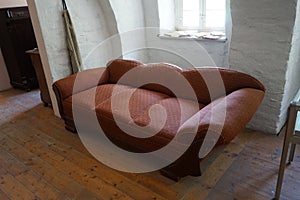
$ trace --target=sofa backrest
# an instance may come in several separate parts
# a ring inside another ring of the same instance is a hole
[[[159,76],[162,81],[168,81],[171,75],[173,81],[176,76],[176,72],[181,75],[182,70],[177,66],[166,63],[144,64],[140,62],[136,61],[122,60],[118,59],[114,60],[107,64],[107,68],[109,76],[108,83],[117,83],[127,85],[134,87],[138,87],[155,91],[160,92],[166,94],[170,96],[174,96],[173,92],[164,85],[168,85],[168,82],[163,85],[155,83],[155,82],[159,81]],[[141,83],[147,83],[142,85]],[[126,73],[129,72],[131,73]],[[170,83],[173,84],[175,83]]]
[[[129,71],[134,68],[138,66],[143,65],[143,63],[133,60],[126,60],[120,59],[117,59],[113,60],[108,63],[107,64],[107,68],[109,75],[108,82],[113,83],[117,83],[122,76]]]
[[[196,95],[198,102],[203,104],[207,104],[217,98],[225,95],[242,88],[252,88],[261,90],[265,90],[264,86],[256,79],[249,75],[232,70],[219,68],[196,68],[185,70],[183,70],[177,66],[166,63],[145,64],[136,61],[116,59],[107,64],[108,75],[109,74],[108,82],[113,83],[118,83],[135,87],[139,87],[163,93],[172,96],[176,96],[180,98],[191,99]],[[195,92],[193,95],[185,86],[187,82]],[[142,86],[141,83],[147,83]]]
[[[243,88],[252,88],[260,90],[265,91],[265,87],[258,80],[251,76],[240,72],[228,69],[220,68],[196,68],[194,69],[186,70],[182,72],[183,74],[190,83],[194,90],[197,96],[199,102],[204,103],[202,104],[207,104],[213,100],[222,96],[229,94],[234,91]],[[185,96],[184,98],[189,98],[189,96]]]

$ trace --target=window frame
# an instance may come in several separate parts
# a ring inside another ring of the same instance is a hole
[[[175,0],[175,30],[178,31],[193,31],[206,32],[217,31],[221,31],[225,32],[226,26],[226,1],[224,11],[225,11],[224,22],[224,27],[207,27],[205,17],[206,19],[206,10],[207,12],[206,5],[206,1],[208,0],[199,0],[199,9],[200,13],[199,14],[199,26],[195,27],[183,26],[183,1],[185,0]]]

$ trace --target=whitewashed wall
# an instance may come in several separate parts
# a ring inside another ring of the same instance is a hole
[[[252,1],[244,0],[235,1],[231,0],[231,4],[233,29],[232,32],[232,39],[230,53],[230,68],[248,73],[260,80],[265,86],[267,90],[265,98],[260,108],[249,125],[249,127],[255,129],[271,133],[278,133],[284,122],[283,117],[280,121],[281,108],[281,104],[283,97],[286,78],[287,64],[291,47],[292,36],[295,18],[296,8],[294,0],[288,0],[284,1],[278,0]],[[286,108],[281,112],[285,114]]]
[[[277,122],[277,127],[281,127],[286,120],[288,107],[290,102],[300,87],[300,1],[298,0],[296,13],[296,17],[295,24],[293,32],[292,44],[291,51],[289,57],[287,68],[286,77],[285,75],[286,82],[284,90],[284,94],[283,99],[281,105],[281,112],[278,123]]]
[[[93,68],[103,66],[105,66],[107,62],[113,58],[112,54],[120,55],[122,54],[120,50],[120,41],[115,38],[111,38],[112,36],[117,34],[116,22],[113,14],[112,9],[107,1],[91,0],[84,1],[78,0],[68,0],[67,3],[68,9],[72,19],[76,34],[80,52],[84,63],[83,69]]]
[[[134,59],[139,60],[145,62],[147,61],[147,53],[145,50],[146,45],[146,41],[144,29],[145,25],[145,21],[142,2],[141,0],[109,0],[116,18],[118,29],[122,43],[123,58],[128,59]]]

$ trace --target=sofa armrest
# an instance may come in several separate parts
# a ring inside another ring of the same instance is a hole
[[[105,66],[101,68],[98,68],[85,70],[59,80],[55,82],[52,86],[54,93],[55,93],[59,109],[60,114],[62,118],[65,118],[63,108],[62,102],[67,98],[77,93],[94,87],[98,85],[106,83],[108,80],[108,73]],[[76,79],[76,88],[74,88],[75,81]]]
[[[202,146],[199,156],[201,158],[205,157],[215,146],[228,143],[238,134],[243,130],[258,108],[264,96],[265,92],[262,90],[250,88],[244,88],[235,91],[224,97],[217,99],[199,111],[190,118],[180,127],[178,132],[179,136],[179,142],[184,143],[193,139],[193,143],[199,143],[199,149]],[[194,132],[197,131],[196,137],[191,139],[193,131]]]
[[[106,67],[101,67],[103,68],[98,68],[85,70],[64,78],[57,81],[53,84],[53,89],[58,91],[61,99],[63,100],[72,95],[77,93],[91,88],[96,86],[107,82],[108,78],[108,74],[106,70]],[[75,80],[80,84],[76,84],[76,88],[74,88]]]

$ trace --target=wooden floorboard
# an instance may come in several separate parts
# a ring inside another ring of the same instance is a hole
[[[0,169],[0,185],[1,189],[9,198],[14,199],[37,199],[37,198],[33,193],[32,191],[31,191],[27,188],[12,175],[4,169]]]
[[[0,93],[0,199],[125,199],[178,199],[239,200],[250,199],[256,200],[273,199],[282,148],[283,134],[277,136],[249,130],[244,131],[228,145],[219,148],[204,161],[202,166],[203,174],[199,177],[185,177],[177,183],[163,176],[158,172],[154,172],[142,174],[135,174],[119,172],[104,165],[92,157],[82,144],[78,136],[65,130],[63,121],[53,115],[52,109],[43,106],[40,100],[39,91],[25,92],[13,89]],[[300,199],[300,180],[294,177],[300,177],[300,152],[297,148],[294,161],[286,170],[282,192],[281,199]]]
[[[0,200],[9,200],[10,199],[1,189],[0,192]]]
[[[65,193],[68,197],[74,198],[78,195],[80,191],[84,189],[81,185],[74,181],[68,176],[64,174],[55,168],[51,165],[41,159],[36,155],[23,148],[23,146],[18,144],[12,140],[8,138],[1,139],[1,150],[9,151],[11,154],[23,163],[30,169],[41,175],[48,183],[54,186]]]
[[[72,179],[85,187],[89,188],[91,191],[108,199],[112,197],[115,199],[131,199],[127,194],[117,189],[113,186],[102,180],[98,177],[93,175],[87,170],[82,169],[80,166],[74,164],[70,161],[66,159],[62,156],[54,152],[49,149],[47,144],[45,144],[40,141],[36,140],[30,136],[20,133],[15,136],[13,131],[13,133],[6,133],[11,139],[15,141],[19,144],[24,146],[24,148],[32,153],[37,152],[38,156],[39,157],[66,175],[70,176]]]
[[[45,198],[54,199],[59,199],[64,197],[65,196],[63,192],[59,191],[53,186],[48,183],[43,177],[31,170],[23,163],[18,160],[10,154],[2,150],[2,152],[0,155],[0,159],[1,167],[7,170],[9,174],[10,174],[14,177],[27,188],[28,188],[28,190],[32,191],[34,195],[41,199],[47,199]]]

